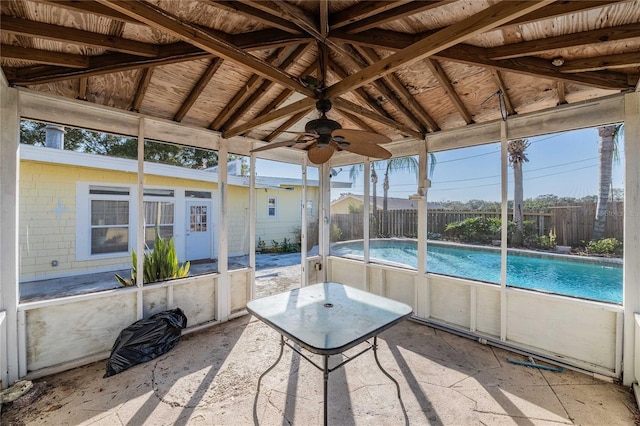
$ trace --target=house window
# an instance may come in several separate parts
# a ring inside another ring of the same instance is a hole
[[[314,217],[313,202],[313,200],[307,200],[306,211],[307,209],[307,217]]]
[[[154,248],[156,231],[161,238],[168,240],[173,237],[174,227],[174,202],[158,201],[144,201],[145,217],[145,246],[150,249]]]
[[[129,225],[129,201],[125,200],[92,199],[90,204],[91,208],[91,255],[124,252],[128,252],[129,242],[128,243]]]
[[[268,216],[271,217],[276,217],[277,213],[277,201],[276,197],[269,197],[268,200],[267,204],[268,208]]]

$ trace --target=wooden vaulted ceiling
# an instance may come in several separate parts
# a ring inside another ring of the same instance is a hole
[[[110,106],[219,131],[225,137],[244,135],[267,142],[290,137],[285,131],[298,130],[308,119],[317,118],[315,102],[320,92],[334,103],[329,115],[347,127],[383,133],[395,140],[423,138],[429,133],[622,92],[637,90],[640,73],[640,1],[550,1],[441,0],[437,1],[267,0],[220,1],[216,0],[123,0],[3,0],[0,8],[1,66],[9,84]]]

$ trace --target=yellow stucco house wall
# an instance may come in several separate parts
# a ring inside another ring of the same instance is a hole
[[[130,268],[130,249],[136,247],[137,162],[55,149],[22,145],[21,150],[19,189],[20,204],[19,219],[20,281],[29,281]],[[145,202],[172,202],[173,235],[179,260],[193,260],[189,256],[217,258],[218,186],[216,173],[156,164],[145,164]],[[289,182],[283,187],[276,178],[263,178],[256,186],[256,237],[269,243],[273,240],[282,241],[285,237],[294,242],[301,223],[302,188],[299,182]],[[96,197],[108,200],[125,200],[129,204],[128,230],[128,247],[126,252],[99,254],[92,253],[91,231],[93,227],[91,215],[91,203]],[[229,176],[227,198],[228,251],[230,256],[248,255],[250,218],[248,177]],[[190,244],[190,213],[193,203],[205,203],[209,241],[200,240],[197,244]],[[308,206],[313,206],[308,220],[317,222],[318,187],[307,188]],[[206,250],[194,253],[193,247]]]

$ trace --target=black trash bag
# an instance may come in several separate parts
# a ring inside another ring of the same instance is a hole
[[[181,330],[187,326],[187,318],[180,308],[164,311],[147,318],[137,321],[121,331],[112,348],[110,357],[107,361],[105,378],[121,372],[135,365],[149,361],[167,352],[177,344],[181,336]]]

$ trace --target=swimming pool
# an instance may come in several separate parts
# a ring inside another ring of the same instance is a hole
[[[560,255],[546,255],[519,250],[510,250],[507,259],[507,285],[515,287],[617,304],[622,304],[622,264],[615,261],[579,258],[575,259]],[[429,243],[427,251],[427,271],[434,273],[500,284],[500,251],[497,249],[441,243]],[[417,269],[417,242],[413,240],[370,240],[370,258],[375,261],[392,262]],[[363,257],[363,241],[350,241],[332,244],[331,255]]]

